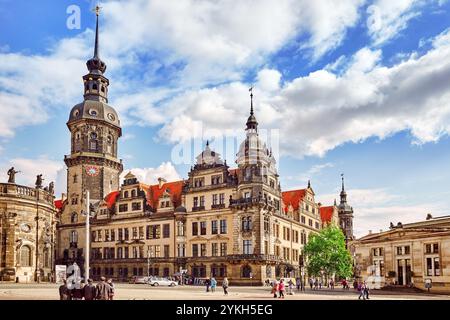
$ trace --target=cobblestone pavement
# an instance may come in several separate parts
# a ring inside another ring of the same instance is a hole
[[[119,300],[227,300],[237,299],[250,300],[273,300],[269,287],[230,287],[228,296],[224,295],[221,288],[217,288],[215,293],[209,292],[205,292],[205,288],[200,286],[180,286],[171,288],[167,287],[153,287],[143,284],[116,284],[116,293],[115,298]],[[54,284],[28,284],[0,283],[0,300],[54,300],[58,299],[58,285]],[[333,291],[327,290],[312,291],[308,289],[306,292],[296,292],[292,295],[286,295],[286,300],[354,300],[358,299],[358,295],[354,290],[344,291],[339,288]],[[377,290],[371,290],[371,300],[412,300],[416,299],[425,300],[450,300],[450,295],[440,295],[424,293],[414,294],[395,292],[388,292]]]

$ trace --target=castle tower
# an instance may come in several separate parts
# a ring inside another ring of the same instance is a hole
[[[84,225],[86,217],[82,214],[85,210],[86,205],[83,200],[85,190],[89,190],[91,203],[95,204],[104,199],[106,195],[115,190],[119,190],[119,177],[123,169],[122,161],[118,159],[118,141],[122,133],[118,115],[114,108],[108,105],[108,91],[109,81],[104,75],[107,66],[99,57],[99,8],[96,7],[96,24],[94,54],[86,63],[89,73],[83,76],[84,88],[84,101],[74,106],[70,112],[67,124],[71,134],[71,149],[70,154],[65,156],[64,160],[67,167],[67,197],[61,217],[61,222],[58,228],[58,263],[67,264],[77,263],[83,271],[84,259],[84,248],[86,231]]]
[[[338,207],[338,211],[339,223],[340,226],[343,231],[347,241],[354,239],[353,232],[353,208],[347,204],[347,194],[345,190],[344,183],[344,176],[342,173],[342,189],[340,195],[340,203]]]

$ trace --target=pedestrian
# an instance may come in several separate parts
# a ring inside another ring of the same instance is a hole
[[[211,283],[211,281],[209,278],[205,280],[206,290],[206,292],[209,292],[210,287]]]
[[[211,292],[213,292],[214,293],[216,289],[217,283],[216,279],[213,277],[211,279]]]
[[[225,277],[222,282],[223,292],[224,290],[224,295],[228,295],[228,291],[227,290],[229,286],[229,282],[227,278],[228,277]]]
[[[70,300],[70,291],[67,286],[67,282],[66,279],[63,279],[63,283],[59,288],[60,301],[61,300]]]
[[[113,300],[115,293],[115,286],[112,280],[113,279],[109,279],[107,282],[107,283],[110,287],[109,295],[108,296],[109,300]]]
[[[364,294],[366,299],[369,299],[369,287],[365,281],[364,283]]]
[[[319,289],[322,289],[322,279],[320,279],[319,282]]]
[[[284,296],[285,290],[285,286],[284,281],[285,280],[281,279],[279,285],[278,284],[279,298],[280,298],[284,299],[285,295]]]
[[[301,285],[301,278],[299,277],[296,278],[296,283],[297,291],[300,291]]]
[[[294,287],[294,283],[291,278],[288,283],[289,295],[293,295],[294,293],[293,291]]]
[[[111,288],[107,282],[106,283],[106,278],[102,276],[100,279],[101,281],[97,284],[96,289],[96,300],[109,300],[109,296],[111,289]]]
[[[331,291],[332,290],[334,290],[334,281],[335,280],[331,279],[329,284],[330,284]]]
[[[271,293],[272,293],[274,298],[277,298],[278,287],[278,283],[276,279],[273,282]]]
[[[82,282],[77,282],[75,286],[76,287],[72,289],[72,300],[83,300],[84,294],[84,280],[80,281]]]
[[[313,290],[313,288],[314,282],[312,278],[309,278],[310,289]]]
[[[96,297],[96,288],[93,284],[93,280],[92,279],[88,279],[88,283],[84,286],[84,299],[87,300],[94,300]]]
[[[364,283],[363,285],[360,281],[357,286],[357,289],[359,293],[359,295],[358,299],[360,300],[362,296],[363,300],[365,300],[365,294]]]
[[[314,282],[314,290],[317,290],[318,288],[318,279],[316,278]]]

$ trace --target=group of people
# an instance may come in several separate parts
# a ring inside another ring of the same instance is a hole
[[[115,286],[110,278],[107,282],[105,277],[101,277],[100,282],[94,285],[92,279],[88,279],[87,285],[82,279],[81,283],[74,288],[71,289],[67,284],[67,280],[63,279],[63,284],[59,288],[60,301],[61,300],[113,300],[115,292]]]
[[[214,293],[216,289],[217,285],[217,280],[213,277],[212,277],[205,280],[206,292],[210,292],[210,291]],[[222,282],[222,286],[224,294],[224,295],[228,295],[228,292],[229,282],[227,278],[228,277],[225,277]]]
[[[363,299],[364,300],[369,299],[369,287],[366,282],[365,280],[363,283],[359,282],[357,286],[357,289],[359,293],[359,298],[358,296],[359,301],[362,297]]]

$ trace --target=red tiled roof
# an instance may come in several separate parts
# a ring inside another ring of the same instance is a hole
[[[323,207],[320,207],[320,214],[322,222],[323,223],[331,223],[334,211],[334,206],[327,206]]]
[[[299,190],[294,190],[282,192],[282,198],[284,205],[284,209],[286,213],[288,210],[289,205],[293,205],[292,206],[294,210],[298,210],[299,206],[299,202],[303,199],[306,193],[306,189],[303,189]]]
[[[163,184],[160,189],[159,184],[148,186],[141,185],[146,192],[147,196],[147,202],[151,207],[155,208],[159,207],[158,206],[159,199],[167,189],[169,193],[175,208],[176,207],[181,204],[181,194],[184,183],[183,179],[179,181],[169,182]]]
[[[109,210],[110,209],[111,209],[115,203],[120,193],[119,191],[114,191],[110,193],[105,197],[105,201]]]

